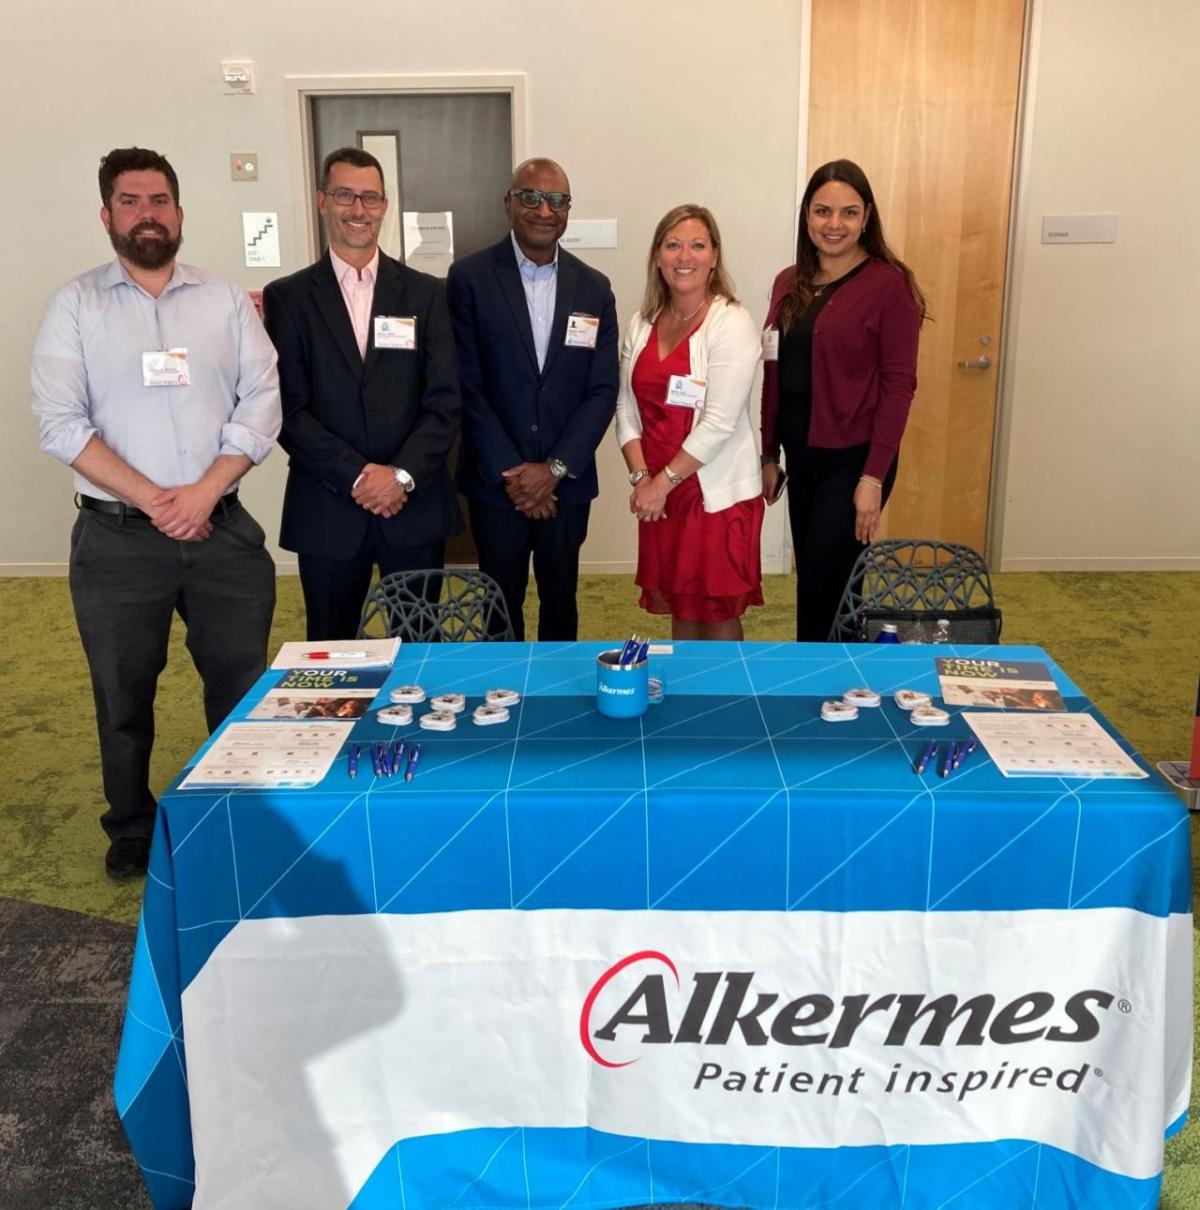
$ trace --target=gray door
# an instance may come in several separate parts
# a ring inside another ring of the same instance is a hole
[[[512,174],[511,101],[508,93],[390,94],[311,97],[314,160],[312,180],[316,181],[325,155],[339,147],[368,145],[383,163],[391,194],[388,217],[396,220],[381,232],[381,245],[389,254],[404,258],[402,212],[452,213],[454,259],[460,258],[498,241],[509,229],[502,205]],[[469,528],[447,544],[447,562],[452,565],[475,565],[478,558]],[[324,229],[317,221],[314,198],[311,219],[319,227],[322,252],[327,245]],[[394,148],[394,165],[379,151]],[[457,442],[451,457],[452,468],[457,458]],[[394,143],[385,137],[394,133]]]
[[[395,134],[397,180],[389,210],[400,226],[402,212],[452,212],[455,259],[498,241],[508,231],[502,203],[512,173],[511,104],[507,93],[426,94],[416,93],[311,97],[315,179],[325,156],[340,146],[362,146],[364,137]],[[399,256],[402,249],[384,244],[386,252]],[[326,245],[323,229],[320,236],[322,250]],[[390,166],[385,159],[385,173],[390,174]]]

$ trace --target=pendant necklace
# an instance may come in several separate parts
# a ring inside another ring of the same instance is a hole
[[[679,315],[675,310],[673,304],[669,304],[669,308],[674,318],[680,323],[686,323],[696,316],[709,301],[707,293],[699,305],[690,313],[685,316]]]

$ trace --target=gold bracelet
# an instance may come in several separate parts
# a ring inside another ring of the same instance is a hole
[[[863,481],[870,483],[877,487],[882,488],[882,482],[874,477],[865,474],[860,476],[860,482]]]

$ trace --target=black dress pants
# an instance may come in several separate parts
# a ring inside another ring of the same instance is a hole
[[[202,681],[206,723],[212,732],[264,671],[275,598],[275,570],[260,526],[239,503],[214,512],[212,536],[201,542],[179,542],[162,535],[148,519],[81,510],[72,531],[69,580],[75,616],[91,674],[99,736],[104,793],[109,807],[99,821],[109,837],[151,836],[156,802],[149,786],[149,762],[155,734],[154,705],[158,677],[166,663],[172,615],[177,612],[187,627],[186,645]]]
[[[855,536],[856,512],[852,500],[868,454],[867,444],[841,449],[822,449],[785,446],[784,452],[789,476],[786,490],[796,567],[796,637],[798,642],[826,642],[856,557],[865,547]],[[895,482],[897,464],[895,460],[883,480],[882,500],[885,505]]]
[[[343,560],[302,553],[298,555],[299,572],[306,609],[308,641],[344,640],[356,636],[374,566],[378,566],[381,577],[394,572],[444,568],[445,540],[401,546],[392,545],[382,536],[380,519],[371,515],[361,547]]]
[[[577,596],[579,551],[587,535],[590,503],[559,509],[555,517],[545,520],[532,520],[511,506],[495,506],[469,499],[469,515],[481,569],[501,586],[517,641],[525,641],[523,610],[528,584],[531,555],[539,600],[538,641],[575,641],[578,634]]]

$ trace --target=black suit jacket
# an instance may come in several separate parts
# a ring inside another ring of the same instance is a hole
[[[264,291],[264,322],[278,353],[284,425],[279,440],[289,455],[289,471],[283,507],[280,543],[285,549],[330,558],[349,557],[359,550],[371,515],[350,498],[353,483],[368,462],[397,466],[411,474],[416,486],[399,514],[381,522],[387,542],[399,546],[440,540],[462,529],[461,516],[446,460],[456,435],[461,410],[451,329],[441,283],[380,253],[366,357],[360,355],[348,311],[328,254],[307,268],[271,283]],[[377,349],[374,344],[375,316],[413,316],[416,320],[416,350]]]
[[[613,417],[618,387],[618,333],[614,298],[607,278],[560,247],[558,259],[556,302],[544,369],[539,372],[526,299],[510,235],[497,244],[454,263],[447,278],[447,295],[453,324],[463,398],[463,442],[457,476],[459,489],[471,499],[510,507],[501,472],[519,463],[561,458],[572,477],[562,481],[555,491],[561,506],[586,503],[599,493],[594,454]],[[567,347],[564,342],[569,314],[589,314],[600,319],[595,348]]]

